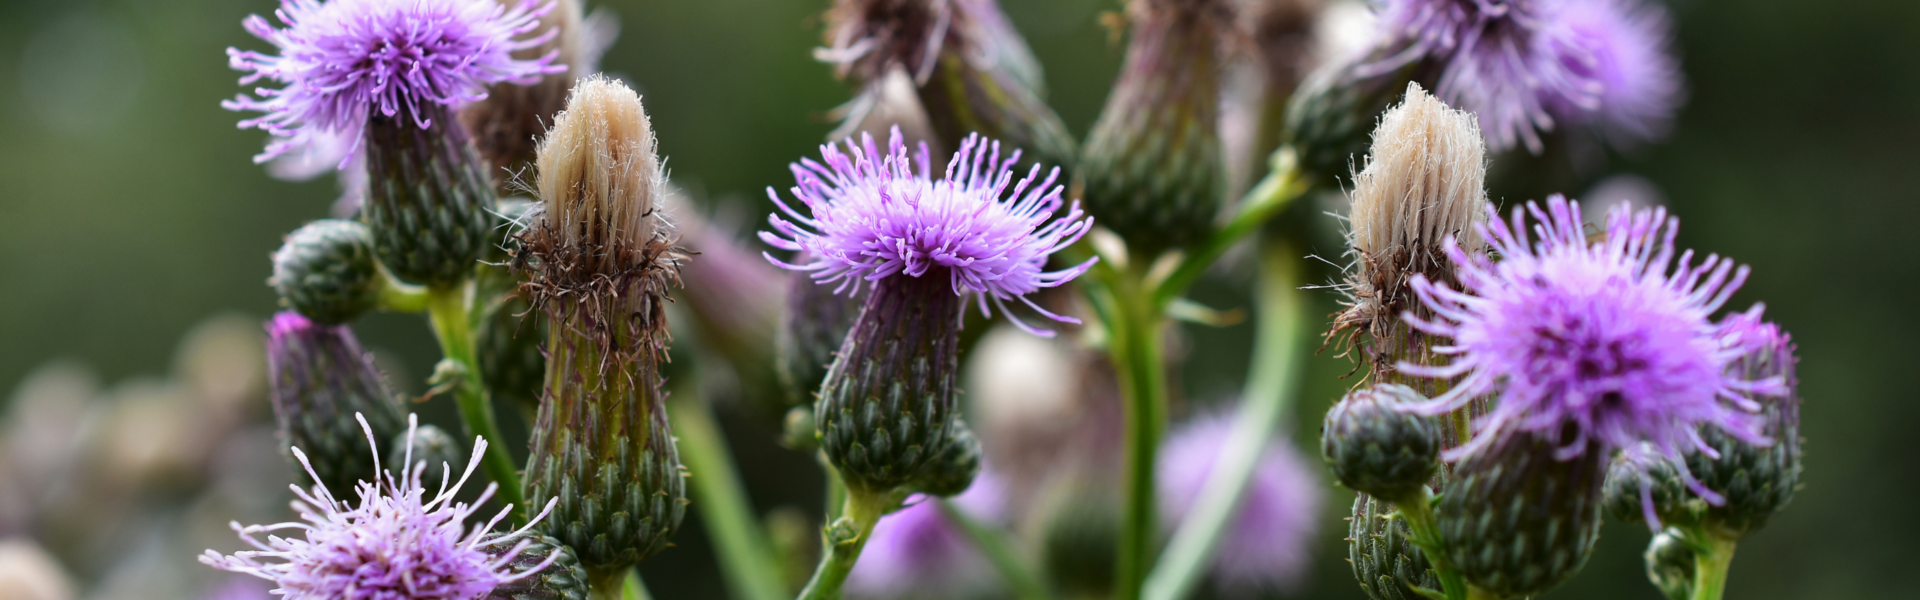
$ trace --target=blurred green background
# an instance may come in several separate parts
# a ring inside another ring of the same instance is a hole
[[[1633,172],[1654,182],[1683,221],[1682,245],[1733,256],[1755,269],[1735,306],[1762,300],[1800,344],[1807,486],[1790,509],[1739,547],[1729,598],[1920,598],[1901,573],[1920,559],[1920,513],[1902,501],[1920,492],[1920,468],[1910,436],[1920,410],[1903,380],[1920,358],[1920,312],[1920,257],[1912,233],[1920,215],[1920,3],[1907,1],[1684,0],[1672,3],[1691,97],[1670,140],[1583,174],[1507,157],[1489,191],[1504,204],[1561,190],[1577,196],[1600,174]],[[326,213],[338,190],[329,178],[296,184],[274,180],[250,161],[264,135],[234,128],[239,116],[216,105],[240,90],[222,52],[229,46],[263,47],[238,27],[242,16],[274,10],[270,0],[8,0],[0,3],[0,342],[0,394],[50,358],[67,357],[89,364],[108,382],[164,372],[181,334],[206,316],[230,310],[261,319],[274,310],[266,260],[284,232]],[[813,152],[831,126],[823,115],[849,95],[811,56],[826,0],[603,0],[624,26],[603,67],[639,85],[676,183],[749,216],[765,211],[764,186],[790,184],[786,163]],[[1046,66],[1052,103],[1075,133],[1084,134],[1101,105],[1121,54],[1097,19],[1115,0],[1001,0]],[[1645,529],[1609,524],[1596,559],[1551,599],[1658,597],[1640,571]],[[657,598],[712,598],[723,591],[696,523],[677,536],[678,546],[642,567]],[[728,422],[760,507],[816,498],[807,486],[764,486],[804,463],[772,447],[767,433],[734,419]],[[375,316],[357,328],[414,388],[436,358],[427,329],[414,317]],[[1245,327],[1192,333],[1219,367],[1189,369],[1186,385],[1194,398],[1215,398],[1238,388],[1247,338]],[[1352,496],[1332,489],[1309,598],[1361,598],[1347,571],[1339,514]],[[1318,355],[1297,421],[1310,429],[1341,388],[1345,359]],[[1200,290],[1216,306],[1245,302],[1230,280]],[[1312,241],[1317,255],[1337,257],[1331,235]],[[1319,296],[1325,314],[1334,310],[1331,293]],[[182,554],[178,569],[203,569]]]

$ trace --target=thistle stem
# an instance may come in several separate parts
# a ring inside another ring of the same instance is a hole
[[[1692,546],[1695,552],[1695,577],[1692,589],[1692,600],[1720,600],[1723,595],[1728,573],[1737,543],[1735,539],[1707,533],[1695,535],[1698,540]]]
[[[1155,466],[1158,446],[1165,429],[1167,393],[1163,346],[1164,321],[1143,284],[1143,272],[1135,269],[1122,273],[1114,282],[1116,320],[1111,330],[1113,359],[1120,381],[1124,405],[1124,441],[1122,509],[1116,567],[1115,597],[1124,600],[1139,599],[1152,554],[1152,544],[1156,529]]]
[[[631,575],[627,577],[621,591],[623,600],[651,600],[651,596],[644,584],[637,567],[632,569]]]
[[[589,587],[588,596],[589,600],[623,600],[628,581],[637,580],[637,574],[630,575],[634,570],[630,568],[603,570],[592,569],[588,570],[589,580]]]
[[[487,448],[482,464],[497,486],[497,499],[512,508],[511,520],[516,524],[525,522],[523,494],[517,470],[508,452],[505,439],[499,431],[492,407],[488,400],[477,362],[470,317],[472,283],[466,282],[450,288],[434,288],[427,291],[427,312],[445,358],[455,366],[459,380],[451,382],[454,394],[467,436],[480,436],[487,440]]]
[[[959,509],[949,499],[937,498],[932,500],[947,520],[958,527],[994,566],[1014,593],[1013,597],[1025,600],[1048,600],[1053,598],[1049,588],[1036,573],[1025,566],[1032,561],[1018,555],[1001,533],[974,519]]]
[[[1458,571],[1451,566],[1444,554],[1432,507],[1433,493],[1423,485],[1413,498],[1392,499],[1401,518],[1405,519],[1411,532],[1411,541],[1423,551],[1441,584],[1446,600],[1470,600],[1484,598],[1496,598],[1477,588],[1470,588]]]
[[[865,490],[849,489],[843,514],[824,530],[825,552],[813,576],[798,596],[799,600],[837,600],[841,595],[841,588],[863,549],[877,521],[891,508],[894,501],[889,494],[878,494]]]
[[[691,393],[671,395],[667,405],[672,427],[678,438],[680,455],[692,476],[688,478],[694,503],[705,523],[730,591],[737,600],[782,600],[786,593],[779,578],[779,566],[767,536],[754,517],[722,432],[715,422],[708,406]]]
[[[1187,596],[1197,584],[1214,554],[1232,516],[1237,513],[1252,475],[1278,424],[1296,396],[1303,355],[1301,349],[1307,304],[1299,287],[1299,268],[1294,247],[1282,240],[1262,240],[1257,289],[1258,322],[1252,362],[1241,405],[1216,466],[1211,472],[1190,515],[1182,522],[1146,582],[1145,597],[1150,600],[1176,600]]]

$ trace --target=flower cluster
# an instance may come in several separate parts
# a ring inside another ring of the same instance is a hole
[[[361,481],[356,489],[360,502],[353,506],[335,498],[323,484],[306,491],[291,485],[297,498],[292,507],[306,522],[243,526],[235,522],[232,527],[252,549],[224,556],[209,549],[199,561],[216,568],[263,578],[280,586],[275,592],[288,600],[478,600],[502,584],[513,582],[548,567],[558,554],[520,573],[506,570],[528,542],[522,537],[526,529],[496,536],[489,533],[512,509],[504,509],[481,526],[469,528],[467,522],[493,494],[497,486],[490,484],[471,505],[453,499],[484,455],[486,439],[477,437],[472,457],[460,479],[449,486],[445,480],[430,499],[420,479],[428,465],[412,463],[411,441],[418,419],[409,430],[409,450],[399,476],[378,468],[379,452],[373,451],[378,481]],[[303,532],[303,539],[270,535],[263,543],[256,534],[290,530]],[[318,478],[303,452],[291,449],[311,477]],[[519,542],[505,553],[487,552],[487,547]],[[377,445],[364,417],[358,417],[371,445]]]
[[[1093,224],[1076,203],[1056,219],[1062,203],[1057,167],[1036,183],[1041,166],[1033,165],[1026,177],[1014,183],[1012,169],[1021,155],[1017,149],[1003,160],[998,144],[973,135],[962,142],[941,180],[932,180],[930,152],[924,143],[912,160],[897,127],[883,155],[869,135],[857,146],[849,139],[844,152],[833,143],[822,146],[823,164],[807,158],[790,167],[799,183],[790,192],[806,206],[806,214],[796,210],[769,187],[768,194],[781,212],[768,216],[774,232],[761,232],[760,238],[776,248],[806,252],[807,262],[792,264],[767,255],[767,259],[784,268],[809,272],[820,283],[839,282],[836,293],[899,274],[917,278],[941,268],[948,272],[955,295],[974,295],[983,313],[991,314],[989,303],[1007,313],[1006,301],[1015,300],[1051,319],[1074,324],[1078,320],[1049,312],[1027,299],[1025,295],[1070,281],[1093,266],[1093,260],[1055,271],[1046,271],[1048,256],[1075,243]],[[1009,313],[1010,320],[1030,332],[1044,334]]]
[[[426,104],[452,106],[485,98],[485,85],[500,82],[530,83],[565,66],[552,64],[554,53],[530,61],[512,58],[513,51],[543,45],[555,32],[515,40],[535,29],[553,5],[526,0],[510,8],[489,0],[285,0],[275,14],[287,27],[277,28],[256,14],[243,21],[247,31],[279,48],[280,56],[229,48],[231,67],[250,73],[240,80],[243,85],[266,79],[285,84],[281,89],[256,88],[257,97],[242,94],[221,104],[228,110],[260,112],[264,115],[241,121],[241,128],[258,128],[276,137],[254,161],[263,162],[288,153],[322,152],[350,157],[359,144],[360,130],[370,114],[411,119],[422,129],[430,125]]]
[[[1765,444],[1752,395],[1784,393],[1781,378],[1752,379],[1727,367],[1765,341],[1755,334],[1759,308],[1714,322],[1711,317],[1744,282],[1749,270],[1717,255],[1696,263],[1690,250],[1674,257],[1678,221],[1659,208],[1634,212],[1619,209],[1609,215],[1603,241],[1588,241],[1578,204],[1554,195],[1544,209],[1535,203],[1514,211],[1510,225],[1496,217],[1478,228],[1500,262],[1448,245],[1449,256],[1458,269],[1459,291],[1417,275],[1412,282],[1417,294],[1440,318],[1412,321],[1421,331],[1453,339],[1453,345],[1436,351],[1455,358],[1446,365],[1399,365],[1412,374],[1443,378],[1462,377],[1450,391],[1419,407],[1425,412],[1441,415],[1464,407],[1476,398],[1491,397],[1498,401],[1471,441],[1448,452],[1451,459],[1470,454],[1513,432],[1534,432],[1559,440],[1557,459],[1629,447],[1644,441],[1664,456],[1678,460],[1686,449],[1713,452],[1701,442],[1699,426],[1713,426],[1748,443]],[[1537,240],[1526,233],[1530,214]],[[1572,438],[1558,437],[1570,425]],[[1705,498],[1713,492],[1696,487]]]

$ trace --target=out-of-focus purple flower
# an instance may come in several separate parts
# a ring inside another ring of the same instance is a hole
[[[1667,12],[1658,5],[1637,0],[1562,0],[1554,24],[1566,32],[1555,37],[1560,62],[1569,70],[1598,84],[1597,105],[1583,104],[1584,98],[1548,98],[1548,108],[1565,121],[1589,125],[1616,145],[1647,141],[1665,134],[1684,95],[1682,76],[1670,49],[1671,29]]]
[[[231,524],[242,540],[255,549],[224,556],[210,549],[199,560],[218,569],[255,576],[278,584],[274,593],[291,600],[477,600],[500,585],[537,573],[552,563],[558,552],[525,571],[511,572],[509,566],[529,542],[523,536],[525,528],[506,535],[490,535],[491,529],[509,514],[509,506],[480,526],[469,528],[466,521],[493,495],[497,484],[490,484],[471,505],[453,500],[484,454],[487,441],[476,437],[472,457],[461,478],[450,486],[443,480],[436,494],[429,499],[420,479],[427,464],[413,463],[410,450],[401,477],[375,467],[380,480],[359,482],[357,507],[336,499],[323,484],[306,490],[291,486],[297,498],[292,507],[305,521],[245,526]],[[489,553],[487,547],[518,542],[509,551]],[[275,531],[300,531],[300,539],[270,535]],[[532,522],[538,523],[552,509],[552,501]],[[371,445],[373,435],[364,418],[361,422]],[[305,465],[307,457],[296,447],[292,452]],[[254,536],[269,533],[264,542]]]
[[[257,578],[237,576],[229,576],[229,578],[219,585],[214,587],[204,596],[205,600],[272,600],[273,596],[269,592],[269,587]]]
[[[1599,84],[1584,73],[1570,68],[1557,50],[1572,46],[1568,30],[1556,25],[1563,3],[1558,0],[1388,0],[1380,9],[1383,42],[1395,51],[1365,68],[1364,73],[1388,73],[1425,59],[1440,66],[1434,92],[1445,101],[1476,114],[1490,146],[1497,152],[1521,143],[1536,154],[1544,148],[1539,132],[1553,130],[1555,123],[1546,106],[1548,98],[1591,110],[1598,106]]]
[[[1264,451],[1210,567],[1215,582],[1223,591],[1234,594],[1257,594],[1264,591],[1293,591],[1304,583],[1311,556],[1309,547],[1318,527],[1323,487],[1314,474],[1319,472],[1284,440],[1275,440]],[[1159,456],[1157,480],[1163,523],[1171,527],[1181,522],[1197,502],[1234,426],[1226,414],[1194,420],[1173,433]]]
[[[1447,453],[1449,460],[1469,455],[1513,434],[1532,433],[1560,442],[1556,458],[1567,461],[1584,453],[1634,447],[1641,442],[1677,463],[1688,449],[1714,454],[1701,440],[1700,427],[1711,425],[1744,442],[1766,445],[1753,394],[1782,394],[1785,383],[1778,377],[1754,379],[1727,365],[1766,342],[1756,330],[1761,307],[1714,322],[1711,317],[1745,281],[1749,270],[1715,254],[1696,264],[1691,250],[1674,257],[1678,221],[1660,208],[1637,211],[1617,210],[1609,215],[1604,241],[1588,241],[1578,205],[1555,194],[1544,209],[1535,203],[1514,210],[1510,225],[1496,216],[1478,228],[1501,261],[1466,253],[1450,241],[1447,250],[1457,269],[1460,291],[1415,275],[1414,290],[1438,317],[1432,321],[1408,318],[1419,329],[1454,341],[1436,352],[1455,357],[1446,365],[1399,365],[1407,372],[1424,377],[1461,378],[1450,391],[1417,408],[1432,415],[1453,411],[1478,398],[1493,398],[1497,405],[1477,424],[1473,439]],[[1683,474],[1697,493],[1717,504],[1720,497]],[[1529,213],[1535,237],[1527,236]]]
[[[850,596],[885,598],[959,597],[990,590],[997,580],[988,562],[960,528],[946,517],[935,503],[938,499],[917,494],[906,502],[906,507],[881,519],[875,526],[858,562],[848,576],[844,588]],[[1004,488],[997,475],[984,468],[966,491],[950,500],[956,508],[976,520],[995,524],[1005,516]]]
[[[510,53],[545,43],[555,32],[515,40],[538,27],[538,19],[554,6],[527,0],[510,9],[488,0],[284,0],[275,14],[287,27],[275,28],[262,16],[251,15],[242,23],[250,33],[276,46],[280,56],[228,48],[232,68],[250,73],[239,81],[246,86],[264,78],[286,85],[281,88],[255,88],[256,97],[243,94],[221,103],[228,110],[266,113],[240,122],[241,128],[259,128],[275,137],[255,160],[261,163],[291,152],[319,157],[339,154],[343,165],[360,143],[360,130],[373,110],[390,117],[403,114],[424,129],[430,124],[422,103],[451,106],[484,98],[486,85],[499,82],[533,83],[543,74],[566,69],[553,63],[554,53],[532,60],[515,60]],[[344,137],[352,142],[347,151],[341,153],[337,142]]]
[[[1077,323],[1074,318],[1050,313],[1025,297],[1033,291],[1066,283],[1092,266],[1093,260],[1058,271],[1044,271],[1048,256],[1076,242],[1092,225],[1076,203],[1058,219],[1054,218],[1063,203],[1056,167],[1041,181],[1037,164],[1016,184],[1011,169],[1021,155],[1018,149],[1002,160],[998,144],[975,135],[963,140],[941,180],[932,179],[929,149],[922,143],[916,160],[910,160],[898,127],[892,130],[888,153],[881,154],[870,135],[859,146],[847,140],[845,153],[834,143],[821,146],[824,164],[808,159],[790,166],[798,182],[790,191],[808,211],[796,211],[770,187],[768,193],[780,211],[769,216],[773,232],[761,231],[760,238],[776,248],[806,252],[811,261],[794,265],[766,255],[769,261],[788,269],[810,272],[820,284],[840,282],[835,293],[899,274],[915,277],[945,269],[956,295],[974,295],[983,313],[991,314],[988,302],[1009,314],[1010,320],[1027,331],[1047,336],[1009,313],[1005,302],[1012,299],[1055,321]]]

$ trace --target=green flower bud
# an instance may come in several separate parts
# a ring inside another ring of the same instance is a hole
[[[364,131],[369,190],[360,216],[372,231],[378,258],[397,278],[410,283],[431,286],[449,286],[469,276],[488,244],[494,201],[493,187],[464,130],[444,106],[421,106],[432,126],[423,128],[416,125],[413,115],[403,113],[387,116],[376,113],[370,116]]]
[[[573,550],[555,538],[529,533],[528,544],[506,568],[514,572],[522,572],[537,566],[549,556],[558,553],[558,557],[546,568],[532,575],[497,587],[486,596],[484,600],[586,600],[590,597],[588,577]],[[488,553],[501,553],[514,547],[520,541],[514,540],[483,547]]]
[[[1670,600],[1687,600],[1691,597],[1692,585],[1695,575],[1695,553],[1673,534],[1663,532],[1655,535],[1644,554],[1649,580]]]
[[[405,436],[405,419],[390,389],[348,327],[317,324],[295,312],[281,312],[268,325],[267,357],[270,393],[283,450],[296,446],[307,456],[319,483],[338,494],[348,494],[360,481],[375,481],[376,472],[369,440],[355,415],[363,415],[377,440]],[[295,471],[304,481],[307,472],[288,455]]]
[[[971,485],[981,469],[982,450],[979,441],[962,419],[955,419],[947,446],[926,469],[916,487],[922,492],[936,496],[949,497],[962,493]]]
[[[546,361],[539,345],[546,335],[546,321],[533,316],[530,303],[517,290],[523,279],[508,268],[514,251],[519,247],[518,238],[524,235],[534,204],[523,199],[511,198],[498,202],[495,211],[495,223],[477,281],[480,297],[484,299],[475,324],[475,350],[484,383],[492,397],[504,399],[521,405],[532,411],[538,408]]]
[[[916,277],[897,274],[875,282],[823,383],[815,411],[823,451],[851,491],[878,494],[915,482],[951,442],[957,415],[956,401],[960,330],[959,315],[966,299],[956,294],[944,268]]]
[[[1282,139],[1300,151],[1300,164],[1311,180],[1323,182],[1347,174],[1354,160],[1369,150],[1369,136],[1380,115],[1416,77],[1420,71],[1432,67],[1419,61],[1389,73],[1368,77],[1360,77],[1365,67],[1378,61],[1373,55],[1363,55],[1341,62],[1328,63],[1309,76],[1294,93],[1285,113]]]
[[[1137,256],[1153,256],[1168,248],[1187,245],[1209,235],[1222,208],[1225,189],[1218,120],[1224,42],[1231,34],[1232,8],[1223,0],[1133,0],[1127,7],[1133,30],[1121,74],[1088,138],[1079,170],[1087,210],[1098,223],[1121,235]]]
[[[1762,432],[1773,444],[1758,446],[1744,442],[1715,427],[1703,427],[1700,432],[1701,439],[1720,454],[1717,459],[1697,451],[1686,454],[1687,468],[1701,484],[1723,496],[1724,504],[1706,508],[1708,525],[1727,537],[1736,538],[1764,526],[1771,517],[1790,503],[1799,485],[1802,461],[1794,351],[1790,338],[1769,324],[1756,329],[1767,339],[1765,348],[1736,360],[1729,368],[1746,371],[1749,381],[1778,377],[1785,384],[1785,396],[1755,397],[1761,404]]]
[[[1679,472],[1668,460],[1650,451],[1630,451],[1617,454],[1609,466],[1603,489],[1605,511],[1610,517],[1625,522],[1644,524],[1649,507],[1661,524],[1693,523],[1699,518],[1698,512],[1706,506],[1687,487]],[[1644,500],[1651,500],[1650,506]]]
[[[1385,384],[1351,392],[1327,412],[1322,429],[1322,457],[1342,485],[1363,493],[1397,501],[1415,498],[1418,491],[1426,485],[1440,465],[1440,428],[1432,418],[1401,411],[1402,404],[1423,400],[1413,389],[1400,385]]]
[[[1404,520],[1388,518],[1394,509],[1390,503],[1361,492],[1356,498],[1349,522],[1349,558],[1356,580],[1372,600],[1419,600],[1423,597],[1412,589],[1416,587],[1439,591],[1441,587],[1424,552],[1411,543],[1412,533]]]
[[[312,221],[287,235],[284,243],[272,256],[273,274],[267,283],[279,294],[281,304],[318,323],[336,325],[348,322],[378,305],[384,277],[374,256],[373,235],[367,227],[357,222],[333,219]]]
[[[950,146],[974,133],[997,140],[1007,147],[1024,149],[1026,162],[1068,168],[1077,158],[1077,146],[1062,121],[1044,99],[1046,93],[1040,67],[1024,40],[993,0],[949,2],[952,13],[943,44],[918,88],[918,96],[937,135]]]
[[[404,431],[392,438],[386,460],[387,467],[392,470],[412,465],[425,464],[422,481],[432,485],[442,480],[452,469],[452,479],[443,479],[449,482],[457,478],[471,455],[463,451],[457,440],[442,429],[433,425],[419,425],[411,436]]]
[[[1555,460],[1560,444],[1528,433],[1513,433],[1506,439],[1463,459],[1457,464],[1436,508],[1436,523],[1447,558],[1468,582],[1500,597],[1522,597],[1544,593],[1576,574],[1591,556],[1601,526],[1602,485],[1606,469],[1604,453],[1592,447],[1569,461]]]

